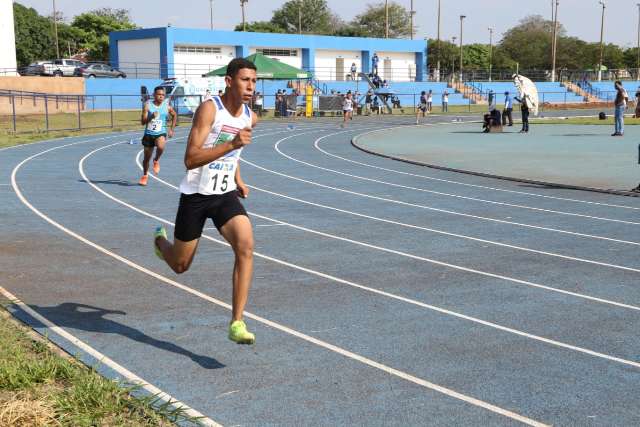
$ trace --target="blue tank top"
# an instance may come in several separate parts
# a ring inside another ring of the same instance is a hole
[[[152,115],[156,112],[158,112],[158,117],[150,119],[147,123],[145,130],[145,134],[156,136],[168,133],[167,132],[168,104],[165,99],[159,107],[152,101],[149,102],[149,114]]]

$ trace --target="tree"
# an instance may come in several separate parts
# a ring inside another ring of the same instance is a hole
[[[283,29],[269,21],[257,21],[246,24],[246,31],[249,32],[276,33],[286,33]],[[237,24],[233,31],[243,31],[243,24]]]
[[[378,3],[373,5],[369,4],[365,12],[357,16],[349,25],[355,33],[360,33],[367,37],[377,37],[381,38],[385,37],[385,8],[384,3]],[[394,2],[390,2],[388,6],[389,20],[389,38],[396,38],[411,37],[411,16],[409,11],[404,7]],[[417,27],[414,26],[414,33]]]
[[[55,43],[52,33],[52,24],[50,20],[44,17],[39,15],[35,9],[26,7],[18,3],[13,3],[14,19],[14,23],[16,43],[16,55],[18,66],[25,66],[34,61],[49,59],[55,57]]]
[[[301,28],[303,33],[318,34],[332,34],[335,28],[332,25],[334,21],[334,15],[328,6],[326,0],[291,0],[284,3],[283,6],[273,12],[271,23],[277,26],[288,33],[298,33],[299,16],[301,19]]]
[[[541,15],[533,15],[526,17],[520,21],[518,25],[505,32],[503,38],[499,44],[499,48],[514,61],[520,63],[520,69],[551,69],[551,42],[553,22],[546,20]],[[566,31],[560,23],[558,29],[558,34],[559,38],[565,36]]]
[[[118,9],[104,8],[77,15],[72,22],[72,26],[83,32],[84,42],[82,47],[87,51],[89,59],[100,61],[107,61],[109,57],[109,32],[135,29],[137,26],[130,21],[128,10]]]

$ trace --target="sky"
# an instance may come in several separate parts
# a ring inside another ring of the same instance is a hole
[[[463,28],[464,43],[489,43],[489,27],[494,28],[494,42],[500,41],[503,32],[516,25],[519,20],[529,15],[538,14],[551,19],[551,0],[441,0],[441,38],[450,40],[452,36],[460,37],[460,15],[466,15]],[[210,28],[210,0],[103,0],[56,0],[56,6],[68,20],[78,13],[102,7],[122,8],[129,9],[134,22],[141,27],[161,27],[170,24],[175,27],[194,28]],[[598,42],[600,38],[600,26],[602,7],[597,0],[559,0],[558,17],[570,36],[574,36],[590,42]],[[624,47],[637,46],[639,17],[638,0],[606,0],[604,39],[606,43],[614,43]],[[416,38],[437,38],[437,0],[414,0],[415,24],[418,28]],[[240,0],[214,0],[214,25],[216,29],[230,30],[241,21]],[[344,20],[348,21],[365,10],[368,3],[380,3],[381,0],[327,0],[329,7]],[[246,7],[248,21],[269,20],[273,11],[283,5],[286,0],[249,0]],[[52,0],[17,0],[23,5],[35,8],[40,14],[47,15],[52,13]],[[400,4],[410,8],[410,0],[394,0]]]

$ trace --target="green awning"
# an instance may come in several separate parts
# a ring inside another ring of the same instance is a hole
[[[309,79],[313,77],[311,73],[294,67],[263,55],[264,54],[256,53],[245,58],[256,65],[257,69],[257,79],[263,79],[286,80],[303,79]],[[227,67],[225,66],[202,75],[203,77],[218,76],[225,76]]]

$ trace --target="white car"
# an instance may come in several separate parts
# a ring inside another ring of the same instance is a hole
[[[73,76],[75,72],[76,68],[82,67],[86,67],[86,64],[78,60],[70,59],[57,59],[50,62],[44,64],[44,70],[43,75],[54,76]]]

